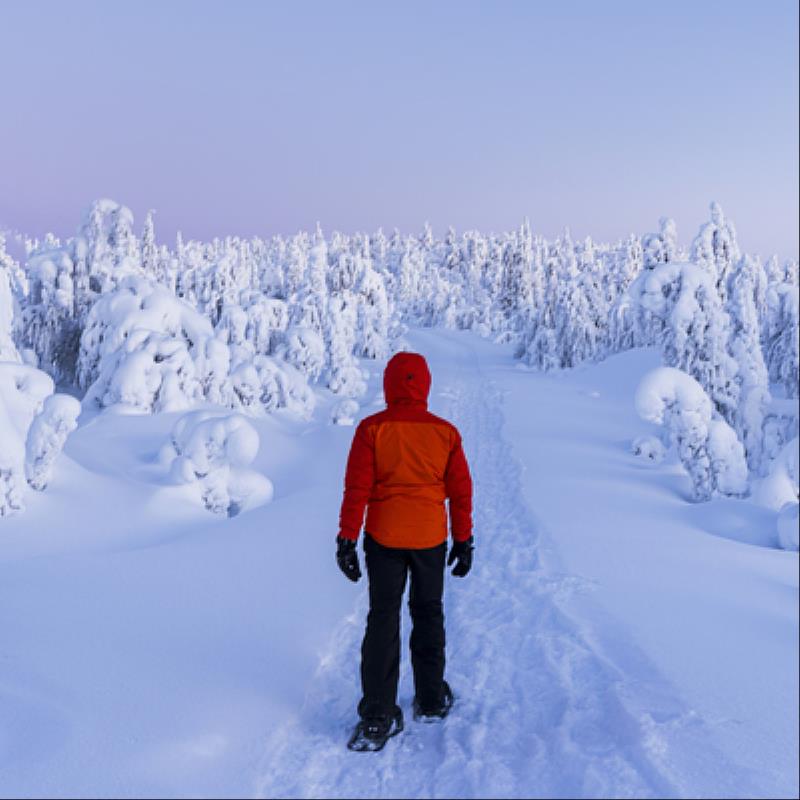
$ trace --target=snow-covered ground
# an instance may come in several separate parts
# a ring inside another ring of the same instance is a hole
[[[229,519],[211,514],[170,483],[158,455],[180,415],[101,415],[71,434],[46,493],[29,498],[25,514],[3,520],[0,538],[0,796],[21,796],[798,796],[798,554],[776,549],[775,513],[737,499],[690,503],[691,483],[675,461],[650,465],[631,454],[631,439],[656,430],[637,416],[632,397],[642,376],[661,362],[657,353],[637,350],[550,377],[518,366],[508,350],[468,333],[413,331],[409,343],[428,357],[433,375],[432,408],[460,426],[475,480],[477,551],[473,573],[447,582],[448,674],[459,702],[443,726],[413,723],[379,755],[353,754],[343,747],[358,697],[358,651],[366,605],[366,583],[353,586],[337,572],[333,554],[342,479],[352,428],[329,425],[330,401],[321,403],[310,423],[279,414],[254,421],[262,443],[253,465],[274,483],[274,501]],[[361,414],[377,410],[380,366],[376,364]],[[408,713],[412,692],[408,664],[404,663],[399,700]]]

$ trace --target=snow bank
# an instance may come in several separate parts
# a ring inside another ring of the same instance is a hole
[[[272,499],[273,487],[269,479],[248,467],[256,457],[260,444],[258,432],[242,415],[195,411],[181,417],[173,429],[169,441],[161,451],[161,460],[169,465],[171,481],[177,485],[191,485],[197,497],[210,512],[234,516],[240,512],[268,503]]]
[[[643,378],[636,392],[635,403],[638,414],[647,421],[667,426],[671,440],[676,445],[680,459],[692,479],[695,499],[708,500],[716,492],[737,497],[747,492],[747,467],[744,450],[732,428],[722,418],[712,418],[712,402],[702,387],[693,377],[681,370],[670,367],[662,367],[651,371]]]

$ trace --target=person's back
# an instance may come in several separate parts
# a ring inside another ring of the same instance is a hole
[[[445,716],[453,698],[444,676],[444,632],[442,600],[447,533],[446,499],[449,503],[451,530],[454,542],[449,562],[458,561],[453,574],[464,576],[470,569],[472,547],[471,480],[458,431],[452,424],[426,411],[431,379],[424,357],[411,353],[399,353],[390,360],[383,379],[387,409],[362,421],[356,431],[348,460],[336,557],[343,572],[354,581],[361,577],[355,546],[367,510],[364,547],[370,586],[370,609],[362,651],[361,671],[363,696],[358,708],[362,721],[351,744],[358,749],[370,749],[370,734],[379,747],[388,735],[402,729],[402,715],[395,701],[399,674],[399,615],[407,574],[411,575],[410,607],[413,624],[411,646],[415,685],[415,714],[431,718]]]

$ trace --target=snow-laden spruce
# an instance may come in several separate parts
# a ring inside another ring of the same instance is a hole
[[[763,458],[763,423],[771,400],[768,383],[768,375],[760,344],[760,324],[757,302],[758,296],[763,298],[766,281],[762,266],[752,257],[744,255],[728,278],[727,297],[727,309],[731,327],[728,349],[737,366],[738,401],[734,421],[735,429],[745,448],[750,468],[757,473],[761,470]]]
[[[15,263],[5,251],[5,238],[0,232],[0,362],[13,361],[19,361],[19,356],[14,340],[14,322],[19,320],[19,315],[15,307],[16,300],[12,291],[12,281],[15,270]]]
[[[187,410],[204,401],[257,413],[282,407],[306,416],[313,407],[313,396],[304,378],[291,365],[276,358],[255,355],[243,337],[248,323],[239,310],[221,315],[216,331],[207,319],[163,287],[143,277],[132,276],[122,280],[117,287],[98,301],[89,314],[81,341],[77,378],[80,385],[87,387],[84,403],[89,408],[100,409],[114,406],[121,410],[139,413]]]
[[[77,419],[81,411],[80,402],[73,397],[63,394],[54,394],[45,398],[42,409],[33,419],[27,433],[25,447],[25,475],[30,486],[39,491],[43,491],[51,480],[54,463],[63,448],[68,436],[77,426]]]
[[[322,229],[271,239],[227,237],[209,242],[185,241],[180,234],[171,248],[157,241],[154,214],[149,211],[138,239],[130,210],[110,200],[93,202],[75,236],[63,243],[52,236],[26,244],[27,262],[22,269],[0,249],[0,260],[10,292],[0,293],[13,318],[0,332],[0,349],[12,342],[23,361],[39,364],[58,382],[85,388],[84,407],[117,407],[147,413],[211,403],[256,416],[285,409],[308,417],[318,390],[359,401],[367,385],[366,359],[379,359],[396,348],[406,324],[468,329],[513,345],[517,356],[532,367],[545,370],[569,368],[638,346],[661,346],[665,365],[682,369],[699,382],[744,449],[752,478],[764,477],[776,455],[797,430],[797,411],[778,406],[785,397],[796,397],[798,381],[798,266],[772,257],[765,263],[741,250],[733,223],[715,202],[688,252],[680,245],[674,220],[662,217],[656,231],[610,243],[572,239],[568,230],[552,241],[534,233],[527,219],[518,229],[496,235],[450,229],[439,239],[428,224],[419,235],[323,233]],[[331,421],[351,418],[345,413],[331,415]],[[128,306],[130,314],[111,310]]]
[[[0,517],[24,509],[26,480],[34,489],[43,490],[50,480],[53,464],[61,451],[67,436],[75,427],[80,405],[73,397],[54,393],[54,381],[44,372],[29,365],[11,361],[0,363]]]
[[[213,380],[216,368],[222,372],[221,380],[227,379],[227,369],[220,370],[215,350],[209,359],[204,344],[214,336],[210,323],[187,304],[176,299],[170,292],[142,277],[130,277],[123,280],[117,288],[102,297],[91,310],[81,340],[77,377],[79,385],[87,389],[84,403],[99,408],[114,406],[143,413],[188,409],[204,397],[204,380]]]
[[[714,201],[710,205],[711,220],[702,226],[691,247],[691,260],[702,268],[714,282],[724,303],[727,295],[729,276],[734,266],[740,257],[740,250],[737,241],[735,227],[731,220],[727,219],[720,205]]]
[[[269,502],[273,494],[272,484],[267,477],[249,467],[257,456],[260,445],[259,433],[243,415],[204,411],[195,411],[182,416],[174,426],[169,440],[160,452],[160,460],[169,467],[170,480],[176,485],[184,486],[195,500],[202,503],[210,512],[231,516]]]
[[[747,467],[744,450],[732,428],[720,417],[714,413],[711,400],[697,380],[681,370],[669,367],[662,367],[647,373],[638,387],[635,400],[637,411],[644,420],[666,427],[680,459],[692,481],[695,500],[708,500],[716,493],[733,496],[743,496],[747,491]]]
[[[723,308],[711,276],[697,265],[687,262],[669,262],[642,273],[631,288],[630,293],[640,307],[639,324],[648,331],[643,338],[661,342],[665,365],[679,369],[693,377],[713,401],[714,407],[729,423],[734,423],[740,390],[736,380],[738,368],[736,362],[728,353],[730,321]]]
[[[800,390],[800,297],[797,286],[786,282],[770,283],[766,296],[767,312],[764,325],[764,350],[771,380],[781,385],[787,397],[797,398]]]

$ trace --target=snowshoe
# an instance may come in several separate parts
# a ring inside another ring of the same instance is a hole
[[[428,722],[436,722],[442,720],[449,714],[454,702],[454,697],[451,689],[448,683],[444,680],[443,685],[442,698],[440,704],[432,707],[423,706],[415,696],[413,706],[413,713],[415,721]]]
[[[347,744],[348,749],[358,752],[373,752],[380,751],[389,739],[402,731],[404,727],[402,713],[398,707],[393,715],[366,718],[361,720],[356,726]]]

